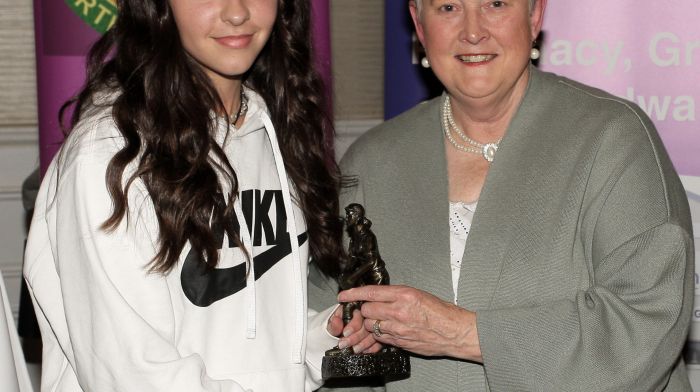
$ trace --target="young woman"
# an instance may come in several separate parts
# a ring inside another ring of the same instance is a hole
[[[338,311],[331,308],[318,314],[307,312],[306,277],[309,258],[328,274],[337,274],[342,227],[337,217],[338,171],[325,158],[325,135],[329,126],[321,96],[321,85],[310,64],[308,1],[290,0],[119,0],[120,16],[114,27],[98,41],[90,53],[87,84],[75,100],[70,134],[47,173],[39,194],[27,250],[25,274],[36,304],[44,342],[43,391],[309,391],[319,385],[322,352],[336,344],[341,331],[345,336],[338,345],[363,351],[374,343],[357,318],[343,330]]]

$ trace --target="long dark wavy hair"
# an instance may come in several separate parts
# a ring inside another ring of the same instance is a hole
[[[225,203],[223,181],[230,186],[229,201],[238,195],[237,177],[222,149],[214,140],[216,124],[211,117],[210,112],[225,113],[222,102],[203,70],[182,46],[172,12],[167,0],[119,0],[119,16],[114,26],[95,43],[88,55],[87,80],[79,94],[62,106],[60,118],[71,105],[74,111],[67,129],[73,129],[88,109],[99,104],[95,98],[104,92],[114,92],[115,98],[109,102],[115,123],[124,139],[125,145],[109,162],[105,180],[114,206],[111,216],[102,224],[105,230],[114,230],[129,213],[127,194],[134,181],[140,178],[152,198],[159,226],[159,248],[150,265],[151,271],[165,273],[172,269],[188,241],[211,268],[218,264],[217,250],[221,245],[211,227],[226,227],[230,238],[242,247],[239,236],[224,222],[231,222],[235,215],[232,203]],[[298,203],[306,219],[311,259],[328,275],[337,277],[339,261],[343,254],[341,246],[342,224],[338,217],[338,195],[340,177],[337,165],[329,157],[329,136],[334,133],[323,96],[323,85],[312,64],[309,0],[279,0],[277,19],[268,42],[244,79],[244,83],[263,97],[276,129],[286,169],[295,187]],[[134,160],[137,169],[125,179],[125,168]]]

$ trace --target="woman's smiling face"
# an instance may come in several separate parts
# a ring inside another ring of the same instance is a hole
[[[517,83],[526,78],[532,44],[539,33],[545,1],[537,0],[531,8],[528,0],[414,0],[423,2],[419,11],[414,1],[409,4],[419,40],[423,45],[434,73],[451,94],[473,99],[504,96],[514,89]]]

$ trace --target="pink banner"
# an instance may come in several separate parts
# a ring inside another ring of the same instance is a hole
[[[700,176],[700,130],[698,126],[697,104],[700,99],[700,31],[697,26],[700,15],[700,3],[696,0],[682,0],[647,2],[627,0],[589,2],[559,0],[548,2],[544,25],[543,55],[540,62],[542,68],[603,89],[637,103],[654,121],[679,173],[688,176]]]

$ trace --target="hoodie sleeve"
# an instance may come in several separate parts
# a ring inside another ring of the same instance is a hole
[[[161,274],[147,272],[147,265],[155,253],[153,230],[155,220],[147,193],[132,186],[129,196],[129,214],[114,231],[104,230],[100,227],[112,212],[112,205],[105,183],[106,166],[112,155],[82,151],[58,169],[52,168],[42,189],[28,244],[25,272],[37,309],[46,346],[44,362],[50,362],[41,382],[46,388],[72,385],[86,391],[156,391],[179,392],[214,391],[247,391],[233,380],[215,380],[208,376],[204,362],[198,354],[181,355],[174,344],[176,333],[167,281]]]
[[[338,305],[334,305],[319,313],[309,308],[308,315],[308,324],[306,354],[306,368],[307,372],[306,379],[306,390],[309,391],[319,388],[322,384],[322,359],[326,351],[337,345],[338,338],[329,334],[326,327],[331,316]]]

